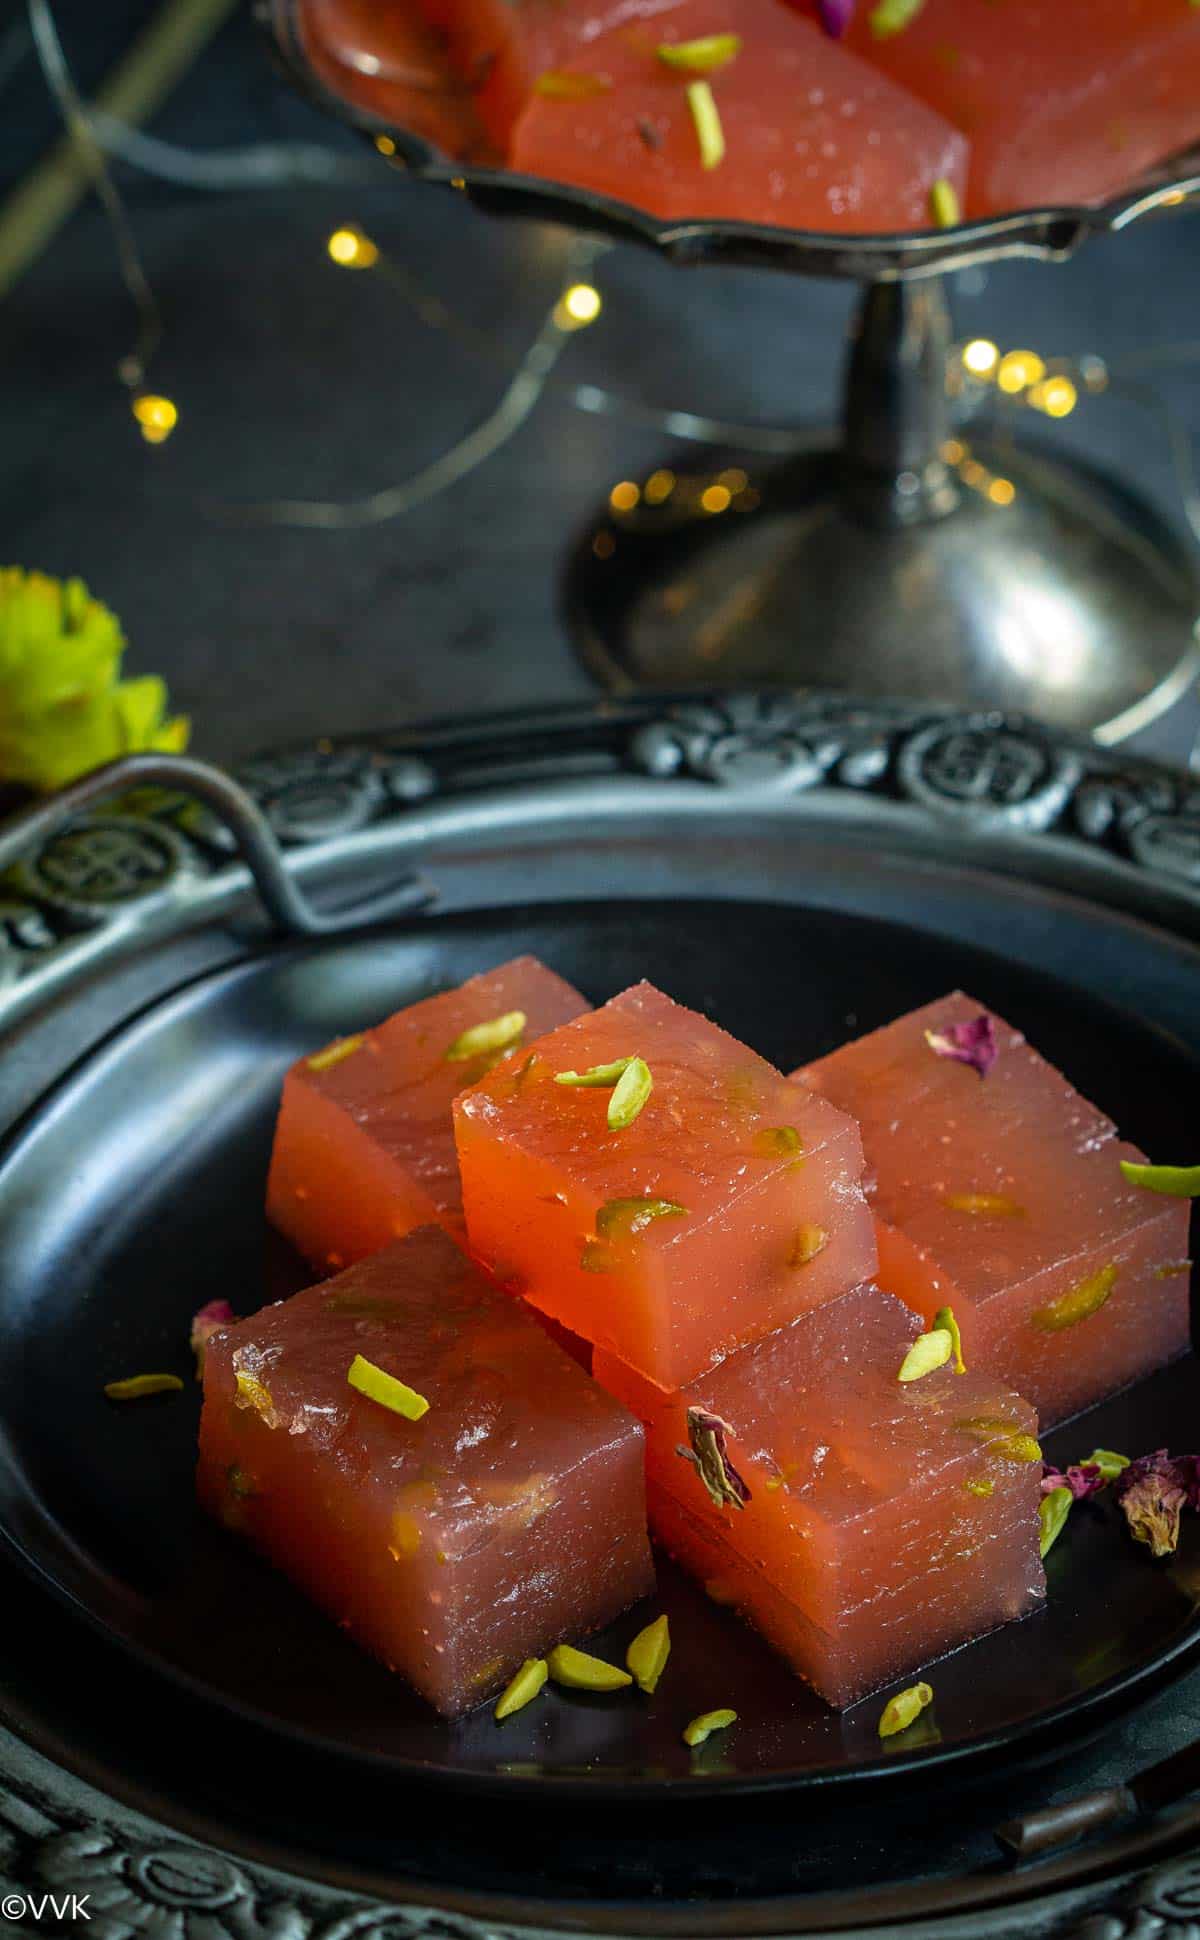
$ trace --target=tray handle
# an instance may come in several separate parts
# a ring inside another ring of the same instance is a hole
[[[326,935],[422,908],[434,898],[432,888],[415,877],[326,913],[315,909],[294,878],[265,815],[245,789],[221,769],[189,756],[140,752],[107,763],[0,825],[0,872],[15,866],[26,850],[49,838],[102,798],[140,786],[158,786],[186,793],[203,803],[231,833],[267,913],[279,930],[302,938]]]

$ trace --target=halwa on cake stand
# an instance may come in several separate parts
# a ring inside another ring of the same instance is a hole
[[[260,15],[289,74],[316,103],[394,149],[382,163],[434,184],[455,185],[486,211],[549,220],[652,247],[683,268],[734,264],[856,280],[863,286],[843,386],[840,435],[818,439],[768,468],[759,454],[726,451],[693,470],[666,463],[615,492],[582,533],[565,564],[564,604],[575,647],[601,684],[619,690],[741,683],[811,686],[1030,712],[1061,727],[1087,728],[1110,744],[1151,723],[1200,673],[1200,571],[1194,550],[1127,481],[1073,457],[953,436],[945,378],[952,332],[943,278],[951,271],[1020,257],[1065,262],[1092,236],[1118,233],[1150,213],[1177,209],[1200,190],[1200,159],[1193,155],[1098,207],[1044,207],[921,233],[869,235],[795,231],[728,221],[667,222],[588,190],[451,159],[411,132],[366,113],[330,89],[308,61],[299,28],[300,0],[261,0]]]

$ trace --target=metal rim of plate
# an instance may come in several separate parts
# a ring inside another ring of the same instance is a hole
[[[420,879],[421,848],[440,817],[485,816],[496,792],[555,790],[555,803],[587,816],[598,785],[629,814],[697,807],[717,788],[729,810],[786,804],[796,815],[886,818],[915,847],[966,838],[981,864],[1036,881],[1070,886],[1190,938],[1200,938],[1200,782],[1188,773],[1010,713],[772,688],[642,695],[445,720],[356,740],[330,741],[252,760],[232,780],[201,762],[170,756],[132,756],[0,827],[0,1029],[11,1028],[120,958],[245,908],[253,882],[277,931],[312,935],[380,920],[437,893]],[[408,871],[382,895],[315,916],[308,895],[360,862],[389,859]]]
[[[551,709],[441,724],[249,762],[237,788],[202,764],[159,758],[152,790],[136,758],[99,777],[89,793],[120,789],[117,804],[56,818],[53,800],[0,831],[23,852],[0,913],[0,1025],[13,1031],[129,955],[246,908],[251,876],[235,854],[249,822],[270,839],[250,864],[279,928],[298,928],[286,891],[330,883],[365,859],[413,862],[440,821],[487,818],[491,802],[578,792],[583,809],[594,782],[626,798],[629,812],[763,804],[809,823],[861,813],[886,818],[928,850],[963,840],[986,866],[1075,889],[1190,940],[1200,939],[1200,789],[1185,775],[1010,716],[959,713],[806,694],[720,693]],[[349,1940],[352,1934],[473,1940],[555,1927],[547,1908],[474,1908],[456,1894],[364,1898],[353,1882],[303,1879],[301,1858],[262,1847],[233,1859],[212,1823],[177,1820],[154,1799],[120,1803],[8,1732],[0,1736],[0,1893],[92,1886],[113,1934],[143,1931],[155,1940],[268,1933],[276,1940]],[[1029,1929],[1089,1940],[1194,1940],[1200,1897],[1200,1808],[1170,1825],[996,1883],[965,1912],[937,1899],[874,1923],[872,1930],[1012,1940]],[[589,1931],[738,1932],[736,1908],[696,1909],[693,1922],[647,1912],[631,1920],[596,1909]],[[811,1933],[802,1900],[745,1909],[745,1930]],[[361,900],[344,917],[347,929],[373,920]]]
[[[1148,213],[1174,207],[1200,191],[1200,167],[1191,155],[1123,194],[1098,205],[1064,205],[1017,211],[927,232],[861,235],[785,229],[734,221],[666,221],[607,196],[507,170],[451,160],[424,139],[382,117],[355,107],[321,80],[306,57],[297,17],[299,0],[256,0],[255,16],[292,84],[320,109],[374,139],[384,135],[394,146],[387,163],[418,179],[462,190],[486,210],[572,224],[576,228],[652,246],[679,264],[718,263],[771,267],[799,273],[879,282],[931,275],[1018,257],[1065,261],[1091,235],[1118,232]]]

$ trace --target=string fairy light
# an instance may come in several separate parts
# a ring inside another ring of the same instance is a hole
[[[135,347],[117,365],[118,376],[132,394],[134,408],[151,359],[162,338],[162,321],[157,300],[150,284],[126,210],[71,74],[48,0],[27,0],[29,24],[40,66],[70,136],[78,150],[104,212],[113,240],[119,271],[136,313]]]
[[[563,294],[556,307],[555,319],[561,329],[574,329],[586,327],[599,317],[602,307],[602,298],[598,289],[591,283],[577,283],[570,286]]]
[[[148,444],[156,445],[164,443],[174,430],[178,421],[178,410],[173,400],[163,395],[143,392],[134,398],[132,405],[133,414],[139,426],[143,438]]]
[[[363,270],[374,267],[380,257],[378,247],[370,237],[356,225],[346,225],[335,230],[328,239],[326,247],[329,257],[341,267]]]
[[[494,408],[481,423],[437,459],[405,481],[352,500],[281,499],[239,506],[223,505],[210,508],[221,522],[256,525],[288,525],[310,529],[343,530],[382,524],[412,510],[470,474],[501,448],[527,420],[542,396],[550,373],[571,336],[557,325],[551,309]],[[568,289],[591,265],[603,246],[579,239],[568,248]]]

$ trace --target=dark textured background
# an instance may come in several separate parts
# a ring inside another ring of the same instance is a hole
[[[507,378],[504,363],[472,358],[456,342],[421,325],[382,277],[337,270],[323,248],[330,229],[351,218],[516,357],[532,335],[558,284],[566,238],[555,227],[488,220],[456,195],[383,175],[358,187],[227,193],[187,192],[117,169],[168,327],[152,383],[178,402],[180,425],[166,446],[147,448],[134,426],[114,365],[132,341],[132,320],[102,216],[89,202],[0,307],[0,559],[83,576],[123,617],[131,642],[130,671],[160,669],[195,722],[195,749],[223,761],[260,745],[446,712],[579,695],[588,691],[556,613],[558,566],[570,536],[616,477],[644,468],[664,447],[657,434],[613,418],[586,417],[549,395],[511,445],[466,482],[407,517],[374,529],[329,534],[230,527],[219,518],[222,504],[278,495],[354,497],[405,477],[488,412]],[[802,423],[829,418],[853,292],[849,287],[761,272],[677,270],[634,248],[618,248],[598,266],[605,313],[573,341],[559,370],[651,401],[728,416]],[[1056,354],[1092,348],[1109,358],[1190,336],[1200,304],[1200,213],[1186,213],[1093,245],[1068,267],[1018,263],[955,279],[957,328]],[[359,143],[294,97],[272,71],[244,13],[226,26],[151,126],[166,139],[204,149],[288,138],[321,141],[358,157]],[[1068,424],[1038,429],[1125,467],[1179,518],[1164,439],[1153,419],[1111,397],[1085,401]],[[152,7],[144,0],[59,0],[61,34],[85,89],[94,85]],[[31,55],[0,89],[0,187],[7,187],[53,138],[55,119]],[[1200,419],[1200,363],[1168,372],[1161,385],[1176,409]],[[1198,715],[1187,705],[1152,740],[1163,752],[1184,753]],[[0,43],[22,10],[0,4]]]

